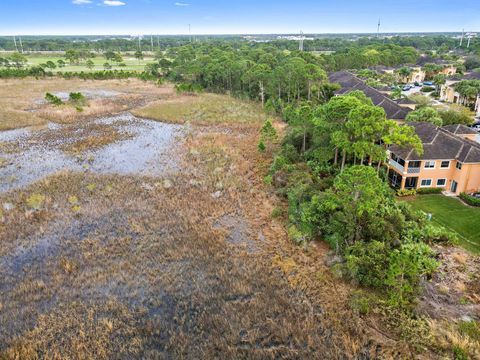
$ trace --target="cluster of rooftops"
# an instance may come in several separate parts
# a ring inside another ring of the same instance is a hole
[[[394,120],[404,121],[411,109],[401,106],[399,102],[394,101],[378,90],[368,85],[362,80],[352,73],[348,71],[340,71],[329,74],[329,82],[338,84],[342,87],[334,93],[337,95],[345,95],[353,91],[359,90],[365,93],[372,101],[374,105],[382,107],[385,111],[387,118]]]
[[[431,123],[427,122],[409,122],[408,125],[414,127],[415,131],[423,143],[423,155],[417,154],[415,150],[394,145],[389,148],[390,151],[406,161],[410,160],[455,160],[464,163],[480,163],[480,144],[470,138],[477,136],[475,131],[464,125],[449,125],[442,127],[438,127]]]
[[[397,146],[391,146],[390,151],[405,160],[430,160],[434,159],[443,160],[456,160],[463,163],[480,163],[480,144],[473,140],[477,134],[474,130],[464,125],[450,125],[442,127],[438,127],[431,123],[425,122],[410,122],[406,124],[413,127],[423,143],[424,153],[421,155],[417,154],[414,150]],[[338,96],[345,95],[355,90],[359,90],[365,93],[372,101],[374,105],[382,107],[385,111],[387,118],[403,122],[406,118],[411,109],[403,106],[409,104],[409,100],[404,100],[394,101],[376,89],[369,86],[362,80],[352,73],[347,71],[340,71],[329,74],[329,82],[338,84],[342,87],[334,93]]]

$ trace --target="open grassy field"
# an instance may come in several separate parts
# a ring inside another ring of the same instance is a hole
[[[467,249],[476,253],[480,253],[480,208],[469,207],[457,199],[447,197],[440,195],[423,195],[417,197],[409,202],[414,208],[429,213],[433,213],[433,221],[447,228],[456,232],[459,236],[462,245]]]
[[[96,116],[100,116],[124,111],[136,106],[140,106],[150,101],[161,99],[174,95],[172,87],[168,85],[161,87],[135,79],[123,80],[87,81],[76,79],[45,79],[40,81],[33,78],[27,79],[16,79],[0,80],[0,130],[5,130],[33,126],[40,126],[45,124],[49,121],[54,121],[65,123]],[[46,92],[57,94],[62,93],[68,96],[68,92],[92,92],[92,97],[82,112],[78,112],[73,106],[64,106],[56,107],[43,103]]]
[[[90,72],[104,70],[104,65],[107,61],[112,67],[112,70],[123,70],[136,71],[140,72],[144,70],[146,64],[155,62],[154,61],[153,57],[146,56],[143,60],[138,60],[132,55],[128,54],[122,57],[126,66],[122,67],[112,61],[108,61],[101,55],[99,54],[95,57],[91,59],[95,66],[91,70],[83,63],[76,65],[72,65],[62,56],[57,54],[49,55],[41,55],[33,54],[31,55],[26,55],[28,60],[27,66],[37,66],[45,63],[48,61],[52,61],[57,65],[57,60],[65,60],[66,66],[62,68],[58,67],[50,71],[55,72],[61,71],[62,72]],[[7,57],[11,54],[0,52],[0,57]]]
[[[143,107],[133,110],[134,115],[165,122],[185,124],[186,123],[209,125],[217,123],[227,123],[231,125],[240,124],[259,123],[267,118],[266,114],[262,111],[261,107],[258,103],[240,100],[233,98],[220,95],[210,94],[194,94],[190,95],[185,95],[173,98],[168,101],[163,101],[153,102]]]

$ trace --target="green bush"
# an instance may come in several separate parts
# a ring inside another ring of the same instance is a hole
[[[54,105],[58,106],[63,104],[63,101],[58,97],[52,94],[47,92],[45,96],[45,100],[49,103],[53,105]]]
[[[441,194],[444,190],[444,188],[421,188],[416,190],[417,194],[420,195],[437,194]]]
[[[69,95],[69,101],[78,106],[82,106],[86,104],[86,98],[82,93],[78,92],[71,92]]]
[[[468,194],[463,192],[463,193],[460,194],[460,198],[467,204],[471,206],[480,207],[480,199]]]
[[[430,86],[425,86],[421,88],[421,92],[427,93],[435,91],[435,88]]]
[[[347,271],[350,277],[359,281],[360,284],[366,286],[380,288],[383,286],[385,279],[385,271],[388,266],[388,250],[384,242],[377,241],[373,241],[369,243],[364,243],[360,242],[346,248],[346,265]]]
[[[390,252],[388,269],[386,273],[386,280],[384,284],[388,286],[389,300],[390,305],[401,307],[409,305],[418,293],[420,280],[424,276],[432,274],[438,268],[439,264],[434,258],[434,254],[431,248],[427,244],[416,242],[405,242],[401,247]]]
[[[458,243],[458,238],[457,234],[456,234],[451,231],[440,226],[429,223],[425,225],[422,232],[422,236],[424,241],[428,243],[434,243],[449,244],[449,245]]]
[[[415,189],[399,189],[401,190],[397,190],[396,195],[400,197],[413,196],[415,196],[417,194],[417,190]]]

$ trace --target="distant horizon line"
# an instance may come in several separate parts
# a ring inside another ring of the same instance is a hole
[[[127,37],[150,36],[227,36],[263,36],[286,35],[299,35],[301,32],[274,32],[270,33],[200,33],[196,34],[184,33],[174,33],[170,34],[166,33],[145,33],[131,34],[121,33],[99,34],[76,34],[72,33],[66,34],[45,33],[41,34],[30,34],[26,33],[22,34],[0,34],[0,37],[27,36],[33,37],[42,36],[54,36],[65,37],[70,36],[89,37],[100,36],[104,37],[123,36]],[[447,34],[480,33],[480,31],[472,30],[463,32],[461,31],[403,31],[381,32],[380,33],[374,32],[306,32],[302,34],[304,35],[384,35],[407,34]]]

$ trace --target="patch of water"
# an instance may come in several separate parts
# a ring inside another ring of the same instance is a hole
[[[117,117],[112,117],[99,120],[99,123],[115,125],[121,123],[124,131],[133,136],[123,141],[111,144],[99,150],[87,153],[93,157],[92,170],[96,172],[107,173],[132,174],[158,176],[164,174],[166,170],[178,170],[178,161],[171,155],[181,134],[182,126],[163,123],[142,119],[136,118],[128,114]]]
[[[115,97],[120,95],[123,93],[113,90],[98,89],[96,90],[85,90],[71,91],[74,92],[79,92],[83,94],[86,98],[90,100],[97,99],[103,99]],[[52,93],[63,101],[68,101],[69,99],[70,92],[56,92]],[[45,104],[47,101],[44,99],[39,99],[34,102],[37,104]]]
[[[126,139],[120,140],[97,150],[87,152],[81,156],[76,156],[62,151],[62,147],[85,136],[79,126],[79,131],[71,131],[65,132],[65,137],[49,136],[56,133],[62,134],[63,125],[50,124],[44,129],[36,131],[25,129],[0,132],[0,142],[15,143],[20,150],[16,153],[2,152],[0,147],[0,157],[6,160],[4,166],[0,168],[0,193],[23,187],[59,171],[89,171],[101,174],[112,174],[162,176],[170,172],[178,170],[178,160],[174,154],[175,148],[183,133],[181,125],[168,124],[144,119],[137,118],[128,113],[99,119],[95,123],[108,125],[123,134],[129,135]]]

